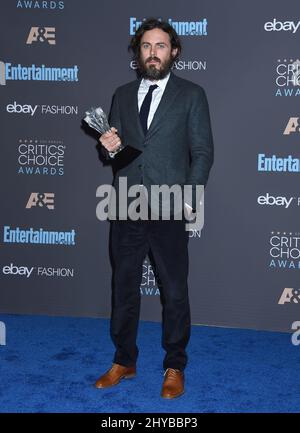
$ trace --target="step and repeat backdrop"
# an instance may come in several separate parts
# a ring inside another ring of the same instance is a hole
[[[136,66],[127,50],[130,39],[144,18],[152,16],[169,20],[182,39],[183,51],[173,70],[174,74],[204,86],[209,101],[215,148],[215,161],[205,193],[205,222],[203,231],[191,230],[189,244],[190,263],[189,284],[193,323],[222,326],[288,331],[295,320],[300,320],[300,181],[300,63],[299,59],[300,5],[298,1],[267,1],[173,0],[144,3],[139,1],[53,0],[2,0],[1,5],[0,98],[1,146],[1,198],[0,237],[1,264],[0,313],[110,317],[111,269],[109,254],[110,222],[97,220],[98,186],[112,183],[112,168],[101,160],[96,141],[81,124],[85,111],[92,106],[102,106],[108,113],[115,88],[136,78]],[[142,298],[141,319],[159,321],[161,317],[160,290],[148,256],[144,263],[140,289]]]

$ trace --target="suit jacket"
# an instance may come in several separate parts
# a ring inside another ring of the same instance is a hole
[[[149,192],[151,185],[192,185],[192,196],[185,200],[194,210],[196,206],[196,196],[195,185],[201,185],[206,186],[213,161],[213,142],[208,104],[205,92],[201,86],[177,76],[172,72],[171,73],[159,105],[155,113],[149,129],[145,136],[140,122],[137,96],[141,79],[130,82],[117,88],[113,98],[108,122],[117,129],[123,145],[128,145],[142,152],[128,163],[122,164],[122,150],[112,160],[105,148],[101,146],[106,159],[112,162],[114,174],[113,184],[118,193],[119,176],[126,177],[128,188],[133,185],[142,183]]]

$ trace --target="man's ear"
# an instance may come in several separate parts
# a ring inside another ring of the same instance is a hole
[[[172,49],[171,53],[173,58],[174,57],[177,55],[178,49],[179,48],[174,48],[175,49]]]

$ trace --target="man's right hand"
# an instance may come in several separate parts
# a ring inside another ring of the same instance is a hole
[[[118,136],[116,128],[112,127],[109,131],[101,135],[99,139],[100,143],[110,152],[114,152],[115,151],[120,147],[121,143],[120,137]]]

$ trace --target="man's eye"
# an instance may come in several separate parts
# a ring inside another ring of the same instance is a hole
[[[159,44],[159,48],[164,48],[166,46],[163,44]]]

